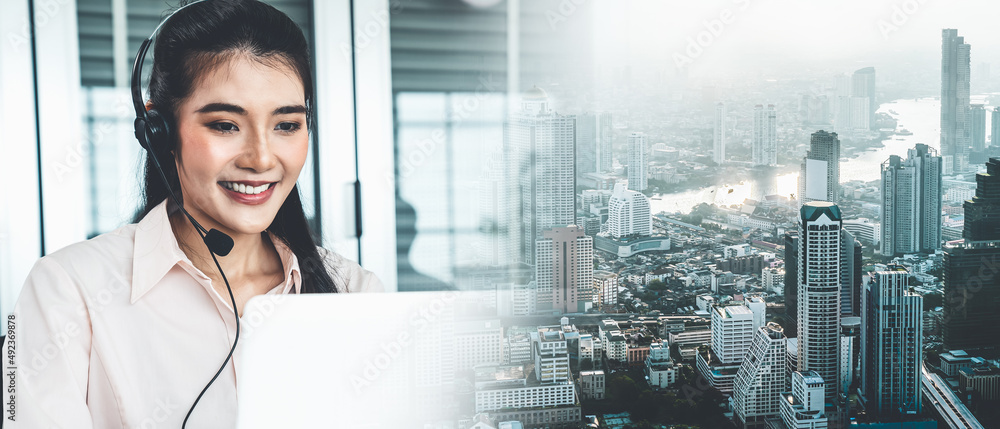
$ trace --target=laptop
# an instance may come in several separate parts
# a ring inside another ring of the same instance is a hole
[[[352,294],[258,295],[247,302],[241,324],[240,362],[237,366],[238,429],[249,429],[285,427],[335,428],[414,428],[447,427],[454,424],[457,414],[454,387],[455,344],[454,339],[455,308],[459,292],[409,292],[403,293]]]

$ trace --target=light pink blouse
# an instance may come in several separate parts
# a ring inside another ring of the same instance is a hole
[[[165,200],[139,222],[67,247],[40,259],[30,272],[8,324],[8,342],[4,350],[4,424],[12,428],[180,428],[189,407],[226,358],[235,335],[235,317],[228,294],[222,296],[212,287],[210,279],[193,265],[179,247],[168,220],[168,205]],[[187,428],[233,428],[237,412],[236,369],[242,363],[239,344],[229,364],[201,399],[188,421]],[[318,249],[339,287],[350,292],[384,292],[384,286],[373,273],[338,255],[322,248]],[[300,293],[299,261],[286,245],[272,235],[272,240],[282,260],[286,279],[267,294]],[[321,361],[323,356],[302,356],[303,361]],[[16,375],[11,393],[9,377],[14,366]]]

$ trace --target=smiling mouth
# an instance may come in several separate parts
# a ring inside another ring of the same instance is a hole
[[[267,191],[274,186],[278,182],[235,182],[221,181],[217,183],[224,188],[244,195],[256,195]]]

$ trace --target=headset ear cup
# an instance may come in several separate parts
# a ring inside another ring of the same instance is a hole
[[[172,150],[172,142],[170,138],[170,131],[166,121],[154,108],[147,111],[145,122],[145,134],[148,146],[152,150],[156,150],[158,155],[168,153]]]
[[[142,148],[149,151],[149,146],[147,138],[147,129],[145,120],[142,118],[136,118],[134,122],[134,135],[137,140]]]

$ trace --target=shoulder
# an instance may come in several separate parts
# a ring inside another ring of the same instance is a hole
[[[385,288],[380,279],[372,272],[362,267],[355,261],[348,259],[337,253],[317,245],[317,251],[324,260],[332,276],[338,283],[338,289],[351,293],[384,292]]]
[[[93,278],[98,273],[116,273],[123,275],[131,272],[135,246],[135,224],[129,224],[107,233],[99,235],[90,239],[72,244],[55,251],[41,258],[31,272],[58,267],[71,278],[82,279]]]

